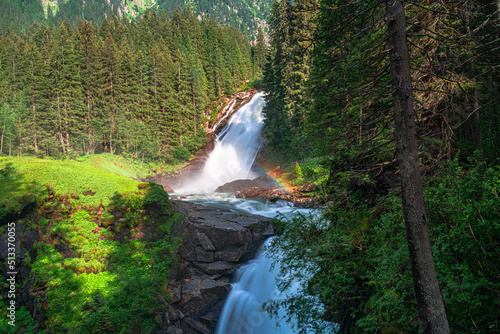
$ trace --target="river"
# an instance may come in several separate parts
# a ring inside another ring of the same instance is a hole
[[[232,115],[228,123],[217,136],[215,145],[200,175],[174,190],[179,195],[183,195],[185,200],[201,204],[270,217],[276,217],[279,213],[289,217],[299,210],[305,213],[308,209],[295,209],[291,203],[278,201],[273,203],[255,200],[237,198],[232,194],[213,192],[217,187],[231,181],[242,179],[251,179],[260,175],[252,168],[255,158],[261,146],[260,135],[263,125],[263,116],[262,112],[265,102],[262,93],[258,93],[245,105]],[[289,324],[283,321],[278,324],[276,319],[271,319],[268,314],[260,310],[261,305],[266,301],[284,298],[286,294],[280,294],[275,283],[279,278],[279,263],[272,268],[273,260],[266,256],[263,251],[259,251],[255,259],[239,269],[235,276],[233,286],[225,304],[216,329],[216,334],[254,334],[295,333]],[[293,287],[287,292],[294,292],[297,287]]]

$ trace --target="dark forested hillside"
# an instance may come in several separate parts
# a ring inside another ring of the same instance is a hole
[[[121,153],[133,156],[168,156],[182,159],[203,135],[205,121],[215,109],[215,102],[223,96],[231,93],[252,76],[251,47],[247,36],[233,27],[222,27],[213,19],[199,20],[192,10],[174,11],[171,19],[165,14],[159,16],[154,12],[147,12],[137,21],[120,20],[115,16],[104,20],[101,25],[82,20],[75,28],[66,20],[56,27],[44,25],[33,26],[25,33],[16,34],[10,29],[0,37],[0,121],[1,127],[0,152],[7,155],[21,155],[28,154],[56,156],[60,155],[73,156],[100,152]]]
[[[125,17],[129,19],[140,17],[146,10],[155,10],[158,14],[165,10],[170,16],[176,9],[181,10],[185,8],[191,8],[199,17],[209,18],[214,16],[220,24],[231,25],[247,33],[251,36],[256,36],[258,27],[266,24],[272,2],[271,0],[261,0],[250,2],[242,0],[223,1],[203,0],[142,0],[138,1],[112,0],[60,0],[56,1],[38,0],[0,0],[0,31],[4,30],[10,26],[17,31],[26,29],[33,23],[52,23],[57,26],[66,19],[74,26],[81,20],[86,20],[99,23],[105,18],[109,19],[114,15],[120,18]]]

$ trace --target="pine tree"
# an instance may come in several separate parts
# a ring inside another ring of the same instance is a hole
[[[104,124],[103,129],[103,137],[104,151],[108,150],[108,143],[109,145],[109,153],[114,154],[117,146],[116,137],[119,105],[117,100],[119,93],[119,70],[120,66],[119,59],[119,54],[114,40],[109,31],[107,36],[105,39],[102,54],[102,71],[101,92],[103,107]]]
[[[253,69],[255,76],[261,76],[263,71],[266,60],[267,52],[267,47],[265,41],[265,34],[262,28],[263,27],[259,27],[255,44],[252,50]]]

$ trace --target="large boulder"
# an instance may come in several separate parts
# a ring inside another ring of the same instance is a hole
[[[241,191],[245,189],[256,189],[260,191],[274,189],[278,188],[278,184],[272,179],[264,176],[263,178],[258,178],[253,180],[247,179],[237,180],[230,182],[218,187],[214,192],[225,193],[234,193],[238,191]]]
[[[236,270],[242,265],[254,257],[255,253],[267,238],[275,234],[277,227],[271,223],[271,218],[254,215],[244,214],[183,201],[173,201],[177,211],[184,214],[184,225],[177,227],[175,233],[184,239],[178,251],[179,261],[173,280],[168,287],[170,304],[181,314],[186,316],[173,322],[186,334],[195,333],[210,333],[214,331],[218,318],[231,287],[230,283]]]

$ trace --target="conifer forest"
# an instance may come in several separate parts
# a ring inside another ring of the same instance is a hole
[[[394,334],[500,334],[500,1],[496,0],[254,0],[0,0],[0,333],[303,334],[307,333]]]

